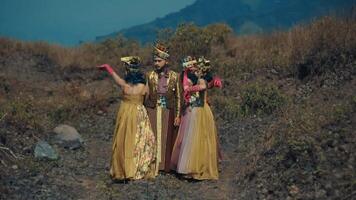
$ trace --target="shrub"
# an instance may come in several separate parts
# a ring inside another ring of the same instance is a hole
[[[277,87],[271,84],[263,84],[256,82],[258,83],[253,83],[246,86],[243,88],[241,95],[242,100],[241,105],[241,112],[245,115],[258,114],[256,115],[270,114],[274,111],[282,107],[286,102],[286,97],[279,91]]]
[[[216,118],[222,117],[225,120],[230,120],[238,118],[243,117],[243,116],[241,112],[241,108],[239,103],[236,98],[228,97],[217,96],[219,97],[215,97],[214,100],[213,107],[215,112]]]
[[[2,106],[3,107],[0,112],[0,119],[2,119],[6,114],[6,122],[8,122],[16,125],[22,128],[41,128],[39,124],[39,120],[37,116],[35,115],[32,102],[29,100],[27,100],[16,99],[11,102]]]
[[[355,58],[356,40],[351,35],[356,35],[356,27],[355,23],[347,22],[345,20],[329,17],[324,17],[306,26],[294,28],[291,32],[292,53],[291,57],[292,61],[292,70],[299,79],[303,79],[309,77],[319,76],[329,72],[344,71]]]
[[[161,40],[167,41],[168,45],[174,51],[171,51],[172,59],[179,62],[185,55],[199,56],[203,55],[208,57],[211,50],[211,45],[219,43],[220,44],[224,44],[228,35],[232,32],[232,29],[228,26],[224,24],[214,24],[201,28],[197,26],[192,23],[186,23],[178,26],[174,33],[171,32],[173,31],[165,30],[161,32]]]

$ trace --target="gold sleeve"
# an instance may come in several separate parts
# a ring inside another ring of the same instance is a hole
[[[176,115],[174,116],[179,117],[180,117],[181,113],[181,104],[182,100],[181,93],[181,84],[180,77],[177,73],[175,88],[176,86],[176,94],[175,92],[176,98]]]

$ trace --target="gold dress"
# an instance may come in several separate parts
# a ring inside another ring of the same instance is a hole
[[[198,180],[210,179],[214,180],[218,179],[218,145],[217,130],[212,112],[206,100],[207,98],[206,90],[198,92],[192,94],[190,100],[190,105],[186,109],[182,118],[177,137],[173,150],[171,162],[171,167],[179,173],[187,175],[187,176]]]
[[[118,111],[114,135],[112,149],[112,156],[110,172],[111,177],[118,180],[131,179],[154,178],[156,175],[155,170],[156,172],[156,142],[145,107],[143,105],[143,95],[125,95]]]

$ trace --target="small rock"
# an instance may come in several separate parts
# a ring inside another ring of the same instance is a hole
[[[334,173],[334,176],[339,179],[341,179],[343,176],[343,174],[339,172],[338,173]]]
[[[268,192],[269,191],[265,188],[263,188],[262,191],[263,194],[267,194]]]
[[[43,159],[41,158],[52,160],[57,160],[58,158],[58,154],[56,152],[47,142],[43,141],[39,141],[36,145],[34,153],[36,158]]]
[[[316,197],[320,199],[320,198],[325,199],[326,197],[327,192],[325,190],[321,189],[322,190],[318,190],[315,195],[316,195]]]
[[[85,90],[84,90],[82,91],[81,91],[79,95],[82,100],[89,100],[91,97],[91,95],[89,91]]]
[[[12,165],[12,167],[11,168],[15,170],[19,169],[18,168],[18,166],[16,165]]]
[[[272,68],[271,73],[275,74],[278,74],[278,72],[274,69],[273,70]]]
[[[296,199],[294,198],[290,196],[289,196],[285,199],[287,200],[291,200]]]
[[[23,153],[31,153],[32,149],[31,151],[31,147],[25,147],[22,149]]]
[[[329,190],[333,188],[333,187],[331,182],[328,182],[325,184],[325,188]]]
[[[295,195],[299,193],[300,190],[299,189],[296,185],[293,185],[289,187],[289,192],[291,195]]]

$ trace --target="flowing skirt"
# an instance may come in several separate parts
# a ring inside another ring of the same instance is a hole
[[[218,179],[218,158],[217,131],[212,113],[209,105],[205,104],[204,107],[199,107],[187,108],[186,114],[183,116],[176,141],[173,150],[171,162],[171,168],[182,174],[185,174],[192,178],[199,180],[210,179]]]
[[[145,107],[141,104],[137,104],[123,101],[120,106],[117,116],[116,126],[114,134],[112,149],[112,156],[110,172],[111,177],[118,180],[127,179],[133,179],[152,178],[156,176],[156,142]]]

